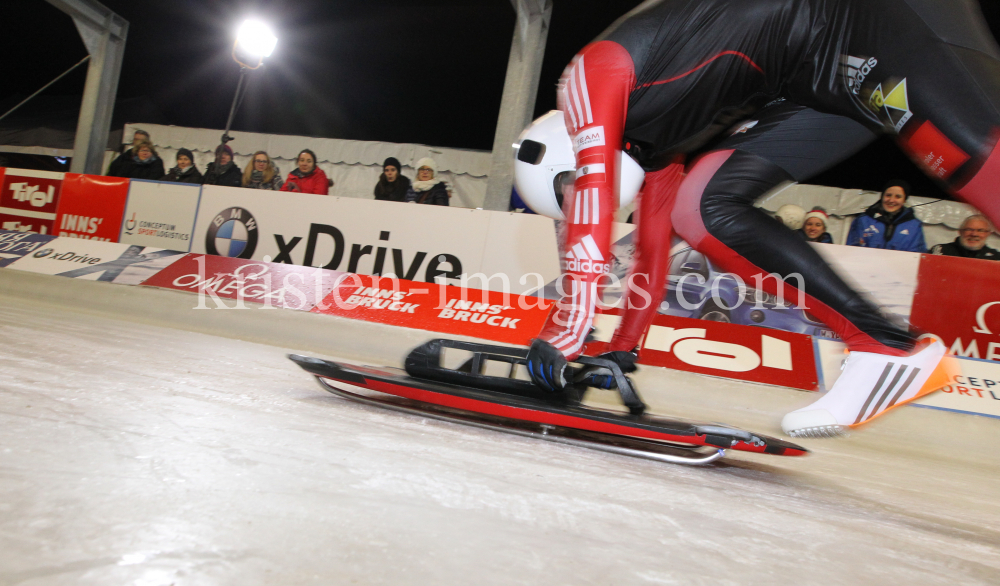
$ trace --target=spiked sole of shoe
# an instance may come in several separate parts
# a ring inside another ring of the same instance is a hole
[[[808,427],[790,431],[787,435],[797,438],[838,438],[849,437],[850,433],[845,426],[837,425],[825,425],[827,426]]]

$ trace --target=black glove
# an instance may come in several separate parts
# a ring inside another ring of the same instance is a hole
[[[532,342],[527,358],[527,369],[534,383],[544,389],[551,392],[557,392],[562,390],[568,385],[573,373],[562,353],[553,346],[543,340],[536,338]]]
[[[592,387],[604,389],[617,389],[617,383],[612,373],[608,368],[597,366],[589,366],[580,370],[575,379],[576,383]],[[609,360],[618,365],[624,375],[637,370],[637,355],[634,351],[630,352],[622,351],[615,351],[602,354],[596,358]]]

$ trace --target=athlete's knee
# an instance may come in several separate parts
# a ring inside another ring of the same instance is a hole
[[[734,150],[708,152],[695,159],[690,165],[678,191],[677,199],[671,214],[671,220],[675,231],[685,240],[695,246],[708,234],[702,217],[702,208],[708,185],[732,155]]]

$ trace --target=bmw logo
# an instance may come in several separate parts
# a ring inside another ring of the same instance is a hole
[[[42,258],[51,255],[54,251],[54,249],[49,248],[45,249],[44,249],[37,252],[33,255],[35,258]]]
[[[213,219],[206,233],[205,248],[208,254],[234,258],[251,259],[258,241],[258,233],[256,221],[250,212],[243,208],[237,207],[230,207],[217,214]]]

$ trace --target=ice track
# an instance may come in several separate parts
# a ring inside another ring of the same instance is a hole
[[[949,425],[980,434],[987,427],[964,416],[914,409],[881,430],[840,441],[804,441],[815,453],[807,459],[736,455],[703,469],[666,465],[526,439],[359,406],[328,395],[283,355],[304,348],[279,348],[5,298],[0,309],[0,585],[405,584],[462,585],[539,584],[565,585],[658,584],[999,584],[1000,576],[1000,458],[934,448],[931,441],[910,441],[921,425]],[[693,384],[730,398],[723,410],[687,406],[688,413],[776,432],[781,403],[802,402],[800,393],[661,371],[644,373],[639,387],[665,386],[690,395]]]

